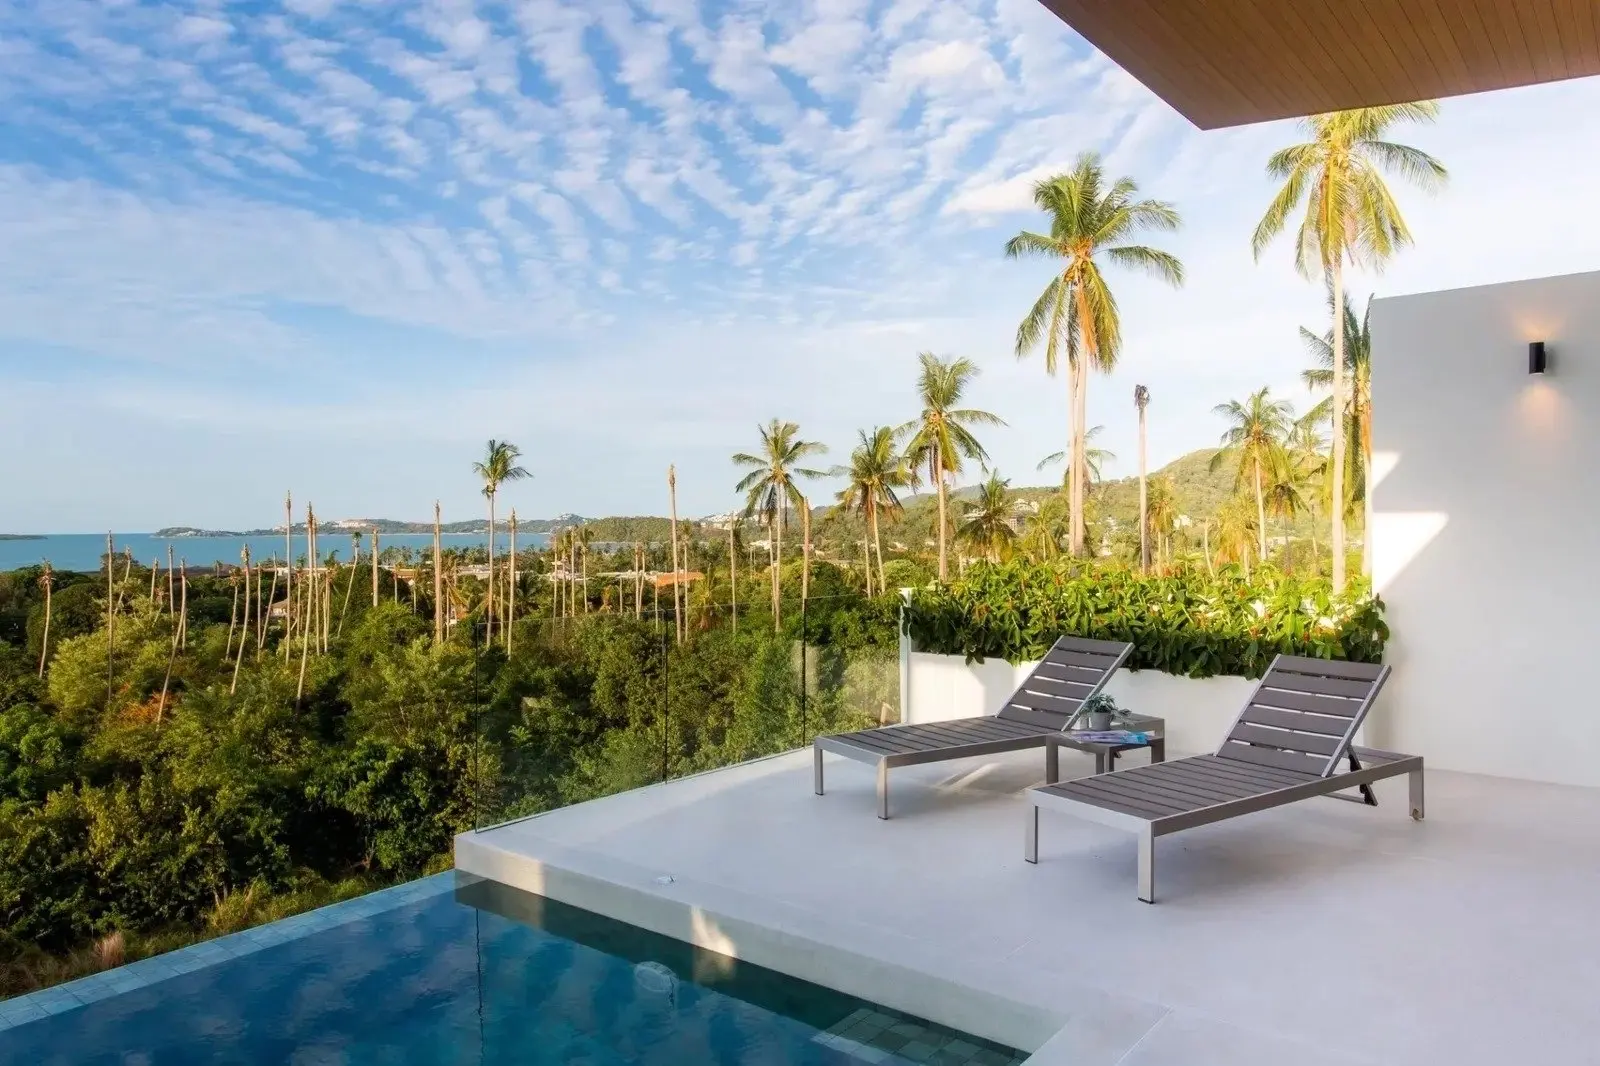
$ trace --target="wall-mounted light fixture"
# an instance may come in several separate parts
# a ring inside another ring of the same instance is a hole
[[[1533,374],[1545,374],[1547,367],[1547,357],[1545,341],[1533,341],[1528,346],[1528,373]]]

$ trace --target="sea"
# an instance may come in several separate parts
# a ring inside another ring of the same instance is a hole
[[[122,533],[113,535],[114,551],[119,555],[131,548],[134,559],[145,566],[158,562],[165,567],[170,546],[173,561],[195,567],[209,567],[216,563],[239,565],[243,548],[248,544],[254,563],[274,558],[281,561],[285,552],[284,535],[159,537],[149,533]],[[67,533],[15,539],[0,539],[0,572],[47,562],[59,571],[93,571],[101,568],[106,545],[105,533]],[[350,533],[327,529],[318,533],[318,554],[334,554],[343,562],[353,557]],[[410,548],[419,557],[432,550],[432,533],[379,535],[380,550],[392,547]],[[487,533],[442,535],[442,546],[461,548],[487,545]],[[537,549],[548,544],[548,535],[518,532],[518,548]],[[294,557],[301,558],[307,549],[303,532],[293,537]],[[496,530],[496,555],[509,550],[509,535]],[[366,559],[371,536],[363,535],[361,554]]]

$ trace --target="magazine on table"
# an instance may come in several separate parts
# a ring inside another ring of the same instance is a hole
[[[1146,731],[1137,731],[1125,729],[1093,730],[1081,730],[1075,729],[1066,734],[1077,740],[1093,743],[1118,744],[1149,744],[1155,737],[1154,733]]]

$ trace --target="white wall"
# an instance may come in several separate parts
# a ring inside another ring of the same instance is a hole
[[[1135,712],[1152,714],[1166,719],[1169,753],[1190,754],[1215,751],[1257,682],[1237,677],[1221,677],[1198,680],[1149,671],[1122,670],[1115,674],[1105,689],[1120,705]],[[962,657],[911,652],[904,673],[902,720],[908,723],[931,722],[995,714],[1037,664],[1012,665],[996,658],[968,665]]]
[[[1368,730],[1368,743],[1423,755],[1430,766],[1564,783],[1600,785],[1600,716],[1590,681],[1600,656],[1600,294],[1600,274],[1594,273],[1379,300],[1372,307],[1375,467],[1391,467],[1374,492],[1374,575],[1394,634],[1386,656],[1394,671]],[[1527,344],[1546,340],[1551,370],[1541,378],[1527,373]]]

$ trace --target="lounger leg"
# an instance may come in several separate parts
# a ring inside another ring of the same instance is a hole
[[[820,745],[814,744],[814,792],[818,795],[824,795],[824,777],[823,750]]]
[[[1415,820],[1424,820],[1424,777],[1422,769],[1418,769],[1409,773],[1409,786],[1411,817]]]
[[[1138,869],[1139,887],[1138,894],[1140,901],[1154,904],[1154,834],[1148,827],[1140,831],[1138,842]]]
[[[1037,864],[1038,860],[1039,816],[1039,808],[1035,805],[1030,805],[1025,833],[1025,846],[1024,857],[1027,862]]]
[[[880,760],[877,765],[877,776],[878,818],[885,820],[889,819],[888,794],[888,765],[886,761]]]
[[[1056,784],[1059,780],[1059,748],[1054,744],[1046,744],[1045,784]]]

